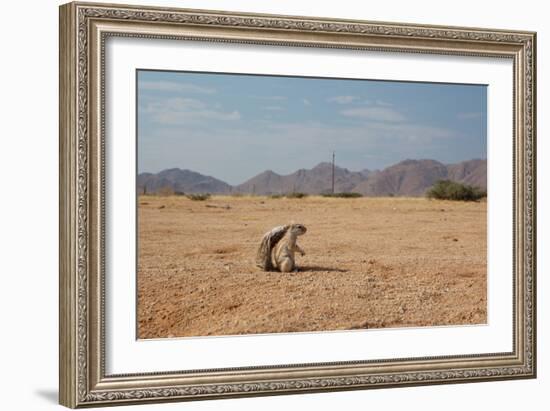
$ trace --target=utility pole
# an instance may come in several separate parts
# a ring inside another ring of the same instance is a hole
[[[334,177],[335,171],[335,153],[333,150],[332,159],[332,194],[334,194],[335,182],[335,175]]]

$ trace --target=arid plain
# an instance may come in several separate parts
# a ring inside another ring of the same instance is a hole
[[[138,198],[138,338],[147,338],[341,330],[394,327],[482,324],[487,321],[486,203],[441,201],[422,198],[327,198],[316,196],[294,199],[259,196],[214,196],[205,201],[193,201],[184,196],[145,196]],[[264,233],[274,227],[292,221],[306,225],[308,232],[297,240],[306,253],[304,257],[297,255],[298,271],[293,273],[263,272],[254,264],[256,250]]]

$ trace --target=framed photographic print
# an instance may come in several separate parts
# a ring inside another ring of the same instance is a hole
[[[536,377],[535,89],[536,37],[533,32],[448,27],[70,2],[60,7],[60,403],[71,408],[159,401],[189,400]]]

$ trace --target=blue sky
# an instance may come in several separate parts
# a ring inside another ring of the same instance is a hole
[[[268,169],[285,175],[301,168],[310,168],[323,161],[331,161],[332,150],[336,152],[336,164],[351,170],[380,169],[406,159],[434,159],[448,164],[476,158],[486,158],[486,86],[356,80],[242,75],[139,70],[137,75],[138,101],[138,172],[157,172],[167,168],[179,167],[210,175],[232,184],[238,184]]]

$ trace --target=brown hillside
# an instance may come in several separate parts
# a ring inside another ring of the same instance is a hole
[[[358,192],[367,196],[385,196],[389,195],[404,196],[418,196],[423,195],[427,188],[434,184],[438,180],[446,178],[447,174],[447,169],[445,165],[433,160],[406,160],[393,166],[387,168],[369,178],[364,182],[355,187],[353,191]]]
[[[262,195],[278,193],[301,192],[311,194],[317,194],[330,192],[332,184],[332,164],[324,162],[319,164],[311,169],[301,169],[289,175],[280,175],[271,171],[266,171],[235,187],[235,191],[245,193],[262,194]],[[361,172],[352,172],[347,169],[335,166],[335,192],[350,192],[358,184],[367,179]]]
[[[448,172],[448,178],[451,180],[461,182],[469,185],[476,186],[483,189],[487,189],[487,164],[486,160],[474,159],[475,160],[465,161],[460,163],[447,166]]]

